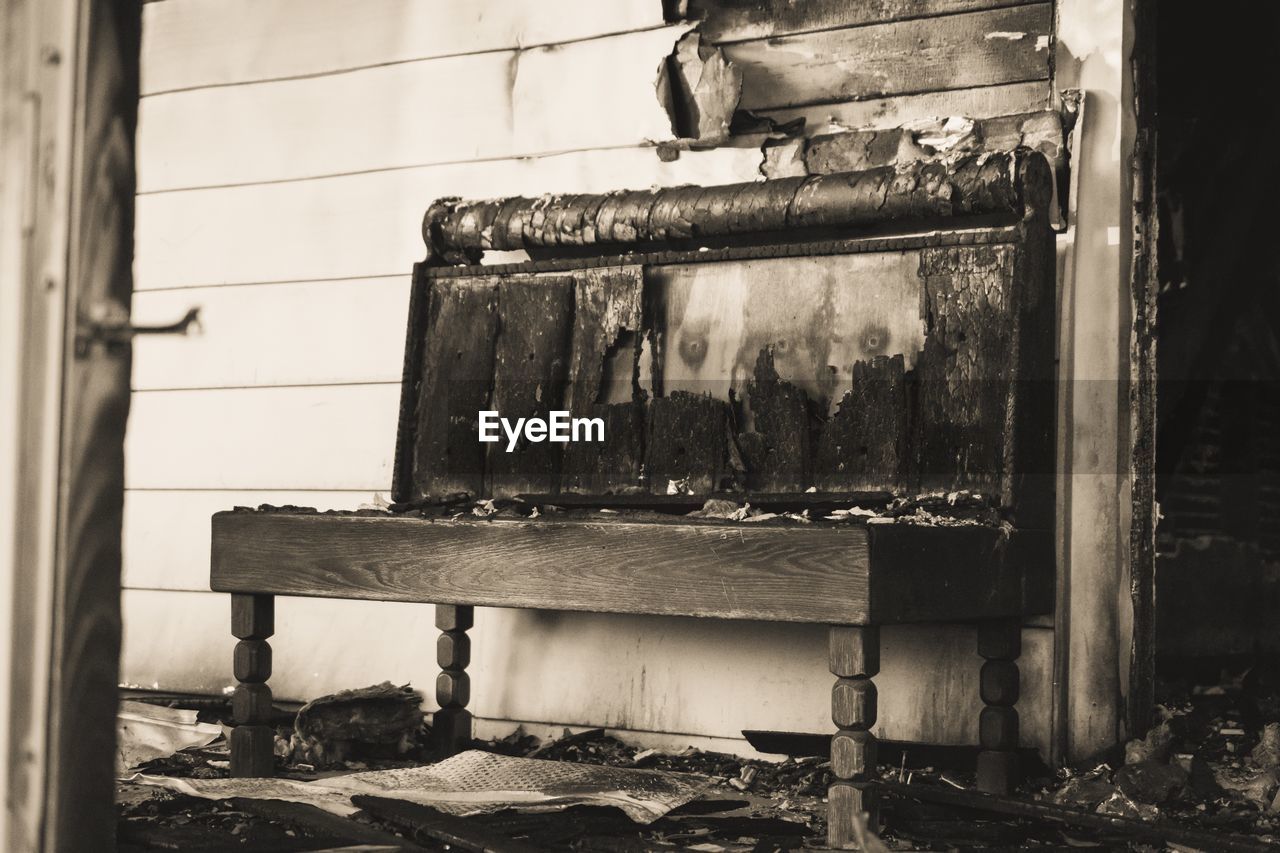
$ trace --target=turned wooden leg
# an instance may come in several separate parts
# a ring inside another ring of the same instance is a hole
[[[437,605],[435,609],[436,627],[442,631],[437,642],[437,660],[441,670],[436,682],[436,697],[440,708],[434,715],[432,725],[432,740],[434,752],[441,758],[456,754],[469,746],[472,736],[472,716],[466,707],[469,701],[469,677],[465,670],[470,661],[470,639],[466,632],[473,626],[474,609],[470,606]]]
[[[977,764],[977,784],[979,789],[988,793],[1009,794],[1020,782],[1017,750],[1019,743],[1019,717],[1014,706],[1019,698],[1020,678],[1017,662],[1021,649],[1021,627],[1018,619],[1002,619],[981,623],[978,629],[978,652],[985,660],[980,673],[980,693],[984,706],[980,718],[980,751]]]
[[[828,792],[828,847],[836,849],[857,849],[857,836],[854,826],[859,813],[866,813],[868,827],[875,831],[879,822],[874,783],[876,776],[877,741],[871,730],[877,715],[877,690],[871,678],[879,672],[879,629],[875,627],[835,626],[829,630],[829,670],[838,677],[832,692],[832,718],[838,729],[831,742],[831,771],[834,778]]]
[[[274,733],[270,725],[272,706],[271,689],[265,684],[271,673],[272,659],[270,645],[265,641],[274,634],[274,599],[273,595],[231,594],[232,634],[239,639],[234,652],[234,675],[239,683],[233,695],[232,703],[235,726],[230,737],[230,772],[232,777],[270,777],[274,769]]]

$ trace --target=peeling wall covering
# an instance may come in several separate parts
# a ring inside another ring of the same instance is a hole
[[[671,56],[661,65],[657,83],[658,98],[671,117],[673,131],[677,137],[705,146],[718,144],[728,139],[733,115],[741,98],[742,76],[739,68],[726,60],[721,49],[703,43],[700,33],[693,31],[685,34],[677,41]]]

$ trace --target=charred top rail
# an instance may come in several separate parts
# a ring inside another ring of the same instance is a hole
[[[1043,157],[1026,151],[986,153],[949,162],[919,162],[860,171],[708,187],[691,186],[600,194],[545,195],[537,198],[515,197],[485,200],[439,199],[428,208],[422,225],[428,264],[479,264],[485,251],[525,250],[542,257],[581,253],[585,247],[615,254],[694,240],[721,241],[800,231],[814,232],[950,220],[960,217],[1005,217],[1017,221],[1034,202],[1026,193],[1049,195],[1050,172]]]

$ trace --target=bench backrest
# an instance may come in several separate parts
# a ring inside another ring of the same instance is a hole
[[[410,311],[394,492],[399,501],[466,491],[472,495],[763,492],[771,493],[970,490],[992,497],[1022,526],[1048,527],[1052,511],[1054,274],[1048,167],[1039,155],[1016,153],[964,161],[721,187],[433,204],[424,223],[429,259],[416,267]],[[569,418],[602,419],[604,441],[538,442],[479,441],[480,412],[495,411],[508,422],[566,411]],[[483,251],[525,249],[533,260],[504,266],[481,265]]]

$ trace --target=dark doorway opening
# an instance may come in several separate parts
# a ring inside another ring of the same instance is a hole
[[[1272,150],[1280,136],[1280,114],[1269,101],[1275,58],[1272,35],[1280,24],[1280,12],[1272,5],[1229,3],[1210,14],[1192,4],[1159,4],[1157,19],[1156,123],[1159,229],[1157,498],[1161,510],[1156,567],[1156,666],[1167,688],[1220,681],[1224,670],[1257,673],[1280,652],[1280,260],[1275,205],[1280,192],[1280,164]]]

